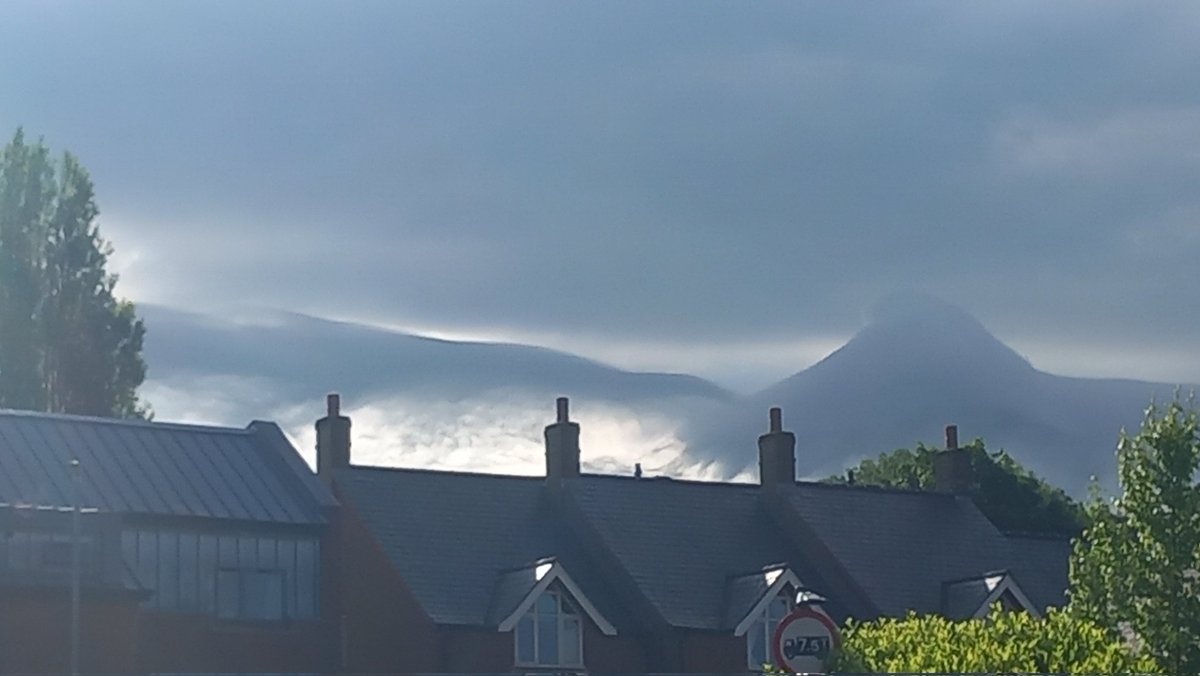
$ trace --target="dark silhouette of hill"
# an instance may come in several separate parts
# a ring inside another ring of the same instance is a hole
[[[689,375],[628,372],[584,358],[544,348],[513,344],[447,341],[351,323],[331,321],[293,313],[259,312],[252,323],[238,322],[150,305],[138,306],[149,328],[145,353],[154,379],[170,382],[201,376],[231,376],[268,382],[281,403],[307,401],[329,390],[340,390],[353,401],[402,392],[436,398],[462,398],[495,390],[527,391],[551,397],[556,394],[620,401],[693,397],[723,401],[732,395],[709,381]]]
[[[919,442],[940,446],[944,424],[956,423],[964,440],[982,436],[993,451],[1003,447],[1032,470],[1079,497],[1094,473],[1111,487],[1115,473],[1114,449],[1121,426],[1135,431],[1152,396],[1164,401],[1173,396],[1174,385],[1128,380],[1062,377],[1039,371],[962,309],[929,297],[910,296],[883,302],[866,326],[847,343],[821,361],[753,395],[736,398],[709,381],[689,375],[629,372],[563,352],[523,345],[448,341],[289,313],[263,313],[249,325],[150,305],[140,307],[149,327],[146,352],[152,379],[186,388],[196,377],[231,376],[268,384],[269,399],[246,403],[260,408],[314,401],[324,391],[340,390],[356,402],[402,394],[434,401],[474,397],[506,398],[518,391],[548,398],[556,395],[637,404],[637,408],[684,419],[681,433],[694,459],[719,461],[731,475],[756,463],[755,438],[765,430],[767,407],[783,406],[786,426],[797,434],[797,466],[800,477],[824,477],[867,457]],[[243,417],[270,414],[268,410],[246,410]]]
[[[1162,400],[1173,396],[1174,385],[1127,380],[1062,377],[1042,372],[989,333],[977,320],[961,309],[930,297],[913,296],[892,299],[881,305],[870,322],[847,343],[821,361],[733,405],[727,418],[696,421],[687,442],[694,452],[733,460],[730,450],[744,463],[753,461],[753,438],[764,429],[766,408],[782,405],[788,427],[797,433],[797,472],[802,476],[826,476],[866,457],[920,442],[941,445],[944,424],[956,423],[964,440],[983,436],[991,450],[1006,448],[1022,463],[1077,496],[1084,493],[1091,474],[1111,485],[1115,476],[1115,446],[1121,426],[1135,431],[1152,396]]]

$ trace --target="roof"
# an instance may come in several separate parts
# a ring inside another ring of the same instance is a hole
[[[620,627],[624,614],[614,605],[608,585],[557,516],[557,510],[544,491],[545,481],[539,477],[521,477],[405,469],[351,467],[336,471],[337,493],[368,526],[391,563],[427,613],[436,623],[485,626],[494,625],[504,606],[533,588],[525,571],[538,562],[551,558],[560,563],[604,617]]]
[[[196,517],[293,524],[322,524],[325,508],[336,504],[331,494],[315,477],[276,425],[257,421],[244,428],[232,428],[97,418],[0,410],[0,501],[17,505],[68,506],[73,504],[70,461],[80,460],[79,504],[104,511],[140,515]]]
[[[1008,540],[978,509],[969,497],[938,492],[804,482],[799,482],[787,494],[789,502],[883,615],[900,616],[911,610],[922,612],[941,612],[942,586],[945,582],[975,577],[990,571],[1013,568]]]
[[[568,481],[570,493],[605,545],[612,551],[649,601],[668,623],[677,627],[716,630],[728,629],[729,605],[741,603],[740,594],[731,594],[732,579],[782,564],[787,565],[806,586],[821,591],[824,596],[837,598],[836,590],[830,590],[805,558],[774,530],[758,498],[758,485],[611,476],[585,476]]]
[[[593,475],[564,479],[554,491],[544,478],[416,470],[351,467],[335,475],[340,497],[357,511],[420,604],[437,623],[493,625],[533,589],[532,566],[547,558],[561,564],[604,615],[620,628],[623,617],[644,622],[643,610],[673,627],[730,632],[769,587],[768,572],[787,571],[804,587],[829,600],[823,605],[833,617],[866,616],[864,596],[878,613],[899,616],[910,610],[944,613],[945,585],[1003,569],[1039,609],[1046,605],[1047,590],[1061,589],[1051,547],[1018,549],[963,495],[801,482],[778,489],[782,502],[765,502],[759,485]],[[811,547],[784,527],[790,518],[804,527],[796,531],[816,540]],[[631,584],[635,589],[635,601],[619,593]],[[972,595],[970,585],[949,591]],[[620,609],[614,597],[631,605]]]
[[[1040,608],[1052,606],[1063,607],[1067,602],[1067,591],[1069,575],[1069,563],[1072,547],[1071,538],[1057,535],[1007,533],[1006,537],[1010,545],[1013,570],[1022,590],[1027,594],[1032,602]]]

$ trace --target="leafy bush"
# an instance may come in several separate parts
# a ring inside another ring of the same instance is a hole
[[[955,621],[939,616],[911,614],[902,619],[886,618],[866,623],[850,623],[844,631],[842,649],[833,659],[832,670],[842,672],[949,672],[972,673],[995,672],[1076,673],[1161,673],[1158,663],[1149,654],[1140,654],[1109,631],[1085,619],[1052,608],[1042,619],[1023,612],[1005,612],[997,604],[986,618]]]

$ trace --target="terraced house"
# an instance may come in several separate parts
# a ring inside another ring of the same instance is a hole
[[[1036,612],[1063,601],[1067,556],[1065,541],[1003,535],[982,515],[965,492],[971,469],[952,438],[936,464],[940,491],[921,492],[796,481],[796,444],[776,408],[758,444],[760,475],[758,484],[684,481],[663,477],[594,475],[581,472],[580,429],[561,398],[556,421],[545,429],[545,476],[527,477],[356,466],[350,461],[351,423],[331,394],[326,416],[317,422],[318,472],[314,474],[274,423],[232,428],[127,421],[0,411],[0,673],[63,673],[71,666],[72,589],[79,588],[79,667],[88,673],[253,672],[291,673],[574,672],[745,672],[761,668],[778,621],[800,602],[837,621],[919,611],[962,617],[981,615],[994,601]]]
[[[340,500],[338,594],[343,618],[342,668],[354,672],[734,672],[760,669],[775,625],[800,602],[838,620],[903,614],[909,610],[965,617],[982,615],[994,601],[1038,613],[1064,600],[1068,544],[1060,540],[1011,536],[999,532],[966,495],[970,465],[952,437],[937,463],[937,493],[796,481],[795,436],[783,430],[781,411],[772,409],[768,431],[758,439],[760,475],[758,485],[582,474],[579,425],[569,419],[567,400],[559,399],[557,420],[546,428],[546,473],[542,478],[356,466],[350,456],[351,424],[331,394],[328,415],[317,423],[319,475]]]

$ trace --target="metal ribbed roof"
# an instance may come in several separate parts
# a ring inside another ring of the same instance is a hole
[[[335,504],[331,495],[313,475],[274,423],[255,422],[244,429],[106,419],[0,410],[0,501],[16,505],[61,506],[72,504],[70,461],[77,458],[81,466],[80,504],[105,511],[134,514],[199,517],[282,523],[310,524],[324,522],[323,507]]]

